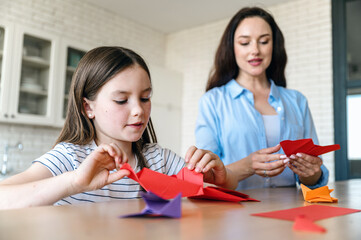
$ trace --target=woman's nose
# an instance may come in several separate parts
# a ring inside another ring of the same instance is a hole
[[[251,52],[252,54],[257,55],[259,54],[259,45],[257,43],[253,43],[252,45]]]

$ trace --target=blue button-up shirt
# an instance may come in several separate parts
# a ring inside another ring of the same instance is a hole
[[[225,85],[211,89],[202,96],[199,103],[199,112],[196,124],[195,134],[196,136],[196,147],[209,150],[215,153],[221,158],[225,165],[232,163],[246,157],[250,154],[261,149],[268,147],[262,115],[255,109],[253,93],[238,84],[235,80],[232,80]],[[275,109],[279,116],[280,121],[280,140],[294,140],[306,138],[312,138],[315,144],[318,144],[316,132],[306,98],[300,92],[277,86],[270,80],[271,84],[270,93],[268,100],[269,104]],[[256,174],[240,182],[237,189],[261,188],[266,186],[294,186],[298,178],[288,167],[281,174],[270,179],[266,179]],[[309,187],[314,188],[326,185],[328,181],[328,170],[323,164],[321,167],[322,175],[317,184]],[[283,153],[282,148],[280,153]]]

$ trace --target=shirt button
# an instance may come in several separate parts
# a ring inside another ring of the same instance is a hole
[[[284,120],[284,117],[282,117],[282,120]]]
[[[277,111],[280,112],[281,111],[281,107],[277,107]]]

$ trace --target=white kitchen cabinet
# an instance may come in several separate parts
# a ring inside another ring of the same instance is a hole
[[[4,82],[8,82],[8,96],[3,100],[2,115],[1,119],[8,122],[37,125],[50,125],[54,124],[55,114],[56,109],[52,108],[52,102],[56,101],[55,90],[55,86],[58,81],[56,69],[57,61],[59,38],[54,35],[34,29],[30,29],[19,26],[15,26],[15,30],[11,42],[13,43],[12,52],[12,58],[8,60],[11,62],[11,73],[4,78]]]
[[[68,93],[72,76],[80,59],[91,47],[65,39],[57,35],[35,29],[27,28],[17,25],[6,24],[0,21],[0,121],[3,122],[58,127],[62,127],[64,122],[68,99]]]
[[[59,76],[62,80],[58,86],[56,90],[57,98],[59,100],[54,103],[54,108],[58,110],[56,113],[55,126],[62,127],[64,123],[66,115],[68,100],[69,91],[71,83],[72,77],[78,64],[78,63],[88,50],[90,50],[92,47],[82,44],[77,43],[72,41],[63,39],[61,42],[61,52],[59,56],[60,63],[58,67],[60,72]]]
[[[13,39],[13,34],[14,28],[13,24],[2,22],[0,24],[0,120],[4,121],[8,121],[11,116],[7,111],[9,103],[8,98],[9,100],[9,91],[11,88],[11,61],[12,51],[13,47],[11,43]]]

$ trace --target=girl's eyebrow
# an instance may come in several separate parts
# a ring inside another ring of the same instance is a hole
[[[130,93],[127,91],[123,91],[117,90],[112,93],[113,95],[120,94],[126,94]],[[141,91],[142,93],[145,92],[152,91],[152,87],[149,87]]]
[[[236,38],[250,38],[250,36],[248,35],[241,35]],[[267,33],[265,34],[263,34],[259,36],[260,38],[268,36],[271,36],[271,34]]]

